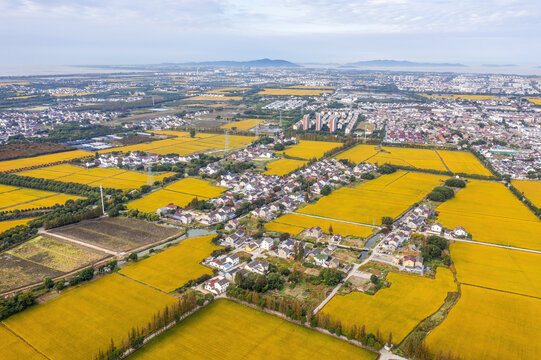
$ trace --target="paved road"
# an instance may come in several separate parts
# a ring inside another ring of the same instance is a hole
[[[306,214],[297,212],[290,212],[290,213],[314,218],[338,222],[349,224],[362,226],[380,229],[381,227],[373,225],[361,223],[352,222],[348,221],[324,217],[313,215]]]

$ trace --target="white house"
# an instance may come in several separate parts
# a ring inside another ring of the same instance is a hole
[[[222,293],[226,291],[226,290],[229,285],[229,283],[224,277],[221,276],[214,278],[209,281],[205,284],[205,289],[217,295]]]
[[[440,234],[443,229],[443,227],[439,222],[435,222],[437,223],[432,224],[430,228],[430,231],[434,233]]]
[[[454,230],[454,235],[457,236],[464,236],[464,237],[468,236],[468,234],[463,227],[456,227]]]
[[[261,275],[265,275],[269,268],[269,263],[265,261],[258,260],[254,260],[249,263],[245,266],[245,269],[250,272],[256,273]]]
[[[271,248],[274,244],[274,240],[273,239],[269,237],[265,237],[261,242],[260,246],[262,250],[267,250],[267,251],[271,249]]]

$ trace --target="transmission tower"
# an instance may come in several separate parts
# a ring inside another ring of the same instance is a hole
[[[105,215],[104,205],[103,190],[101,183],[100,186],[100,191],[101,201],[102,211],[102,215]]]

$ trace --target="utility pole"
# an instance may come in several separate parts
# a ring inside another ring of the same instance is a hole
[[[228,136],[229,134],[228,130],[226,130],[225,135],[225,151],[226,153],[229,149],[229,140]]]
[[[102,215],[105,215],[104,205],[103,190],[101,183],[100,185],[100,189],[101,201],[102,211]]]

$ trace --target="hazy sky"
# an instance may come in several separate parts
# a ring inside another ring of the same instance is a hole
[[[417,61],[461,62],[471,64],[494,63],[541,64],[541,0],[361,0],[353,1],[331,0],[250,0],[242,1],[220,0],[0,0],[0,64],[128,64],[214,60],[245,60],[265,57],[286,59],[297,62],[345,62],[376,59],[400,59]]]

